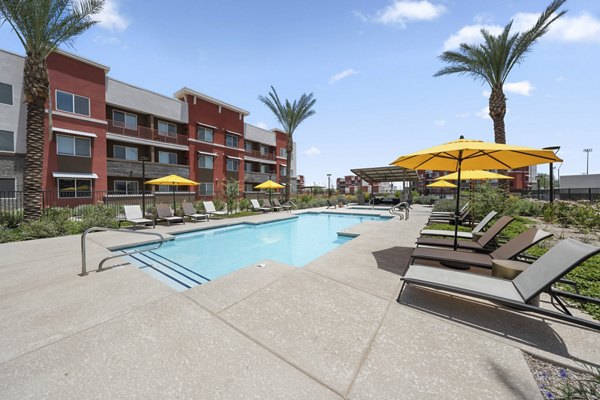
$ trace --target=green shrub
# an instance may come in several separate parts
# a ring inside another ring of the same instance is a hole
[[[21,230],[17,228],[8,228],[0,227],[0,243],[5,243],[23,240]]]
[[[239,203],[239,207],[241,211],[248,211],[252,210],[252,208],[250,200],[246,198],[242,198]]]
[[[434,212],[454,212],[456,207],[456,201],[452,199],[438,199],[435,203],[433,209]],[[463,205],[461,201],[460,207],[464,206]]]
[[[213,202],[214,205],[216,210],[219,211],[220,211],[224,210],[226,206],[225,202],[219,199],[215,199]]]
[[[118,228],[118,223],[116,219],[115,211],[111,208],[100,204],[87,207],[82,211],[80,225],[81,232],[93,227]]]
[[[22,211],[17,211],[13,212],[0,212],[0,226],[11,228],[15,228],[23,222],[23,216]]]

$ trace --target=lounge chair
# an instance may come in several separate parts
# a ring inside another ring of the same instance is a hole
[[[190,220],[195,221],[204,220],[208,221],[209,217],[208,214],[204,214],[198,213],[192,203],[187,202],[183,202],[182,205],[184,216],[190,218]]]
[[[332,208],[336,208],[338,206],[334,204],[328,199],[325,201],[327,202],[327,206],[326,209]]]
[[[525,311],[529,311],[579,324],[600,331],[600,323],[573,317],[567,308],[559,297],[563,293],[552,290],[552,285],[574,268],[589,258],[600,253],[600,248],[579,242],[572,239],[565,239],[560,242],[527,268],[514,279],[510,280],[460,271],[417,265],[411,265],[402,279],[403,284],[397,299],[398,303],[406,285],[422,286],[488,300],[503,305]],[[560,313],[530,304],[541,292],[547,292],[560,307]]]
[[[435,212],[435,211],[430,214],[430,216],[437,216],[442,217],[446,216],[450,217],[454,217],[454,211],[441,211]],[[465,203],[461,209],[460,208],[459,214],[463,214],[464,213],[469,209],[470,203],[468,202],[466,203]]]
[[[448,223],[455,224],[455,218],[454,214],[450,215],[443,215],[430,215],[427,224],[436,223]],[[460,212],[458,220],[459,225],[461,225],[470,218],[470,210],[468,208]]]
[[[125,221],[133,224],[133,228],[139,225],[146,225],[151,224],[154,229],[155,225],[155,220],[145,218],[139,205],[124,205]]]
[[[220,216],[227,215],[227,211],[217,211],[212,201],[203,201],[203,205],[206,213],[210,216]]]
[[[506,260],[513,259],[526,250],[538,243],[552,236],[552,234],[536,228],[530,228],[489,254],[459,251],[454,251],[447,249],[442,249],[422,247],[414,249],[411,258],[411,264],[417,259],[424,259],[438,261],[447,266],[473,266],[491,269],[493,260]]]
[[[515,219],[513,217],[503,216],[476,241],[458,241],[458,248],[467,250],[471,250],[479,252],[490,253],[498,246],[493,246],[494,240],[499,233],[509,224]],[[417,247],[422,245],[440,247],[454,247],[454,239],[446,238],[428,238],[422,237],[416,240]]]
[[[487,225],[498,213],[494,211],[492,211],[485,216],[471,232],[458,232],[458,238],[473,239],[473,233],[477,233],[482,232]],[[422,236],[439,236],[454,237],[454,231],[446,230],[437,230],[425,229],[420,232]]]
[[[266,212],[272,211],[272,208],[268,207],[265,207],[261,206],[257,199],[251,199],[251,204],[254,211],[262,211],[263,213]]]
[[[185,224],[184,217],[175,216],[169,205],[165,204],[156,204],[157,215],[157,219],[162,221],[166,221],[168,227],[172,223],[181,223]]]
[[[273,204],[278,207],[282,208],[285,211],[291,211],[291,205],[287,204],[282,205],[278,200],[279,199],[273,199]]]
[[[272,205],[268,199],[264,199],[263,202],[263,207],[269,208],[275,211],[278,211],[282,209],[282,207],[280,206],[276,206]]]

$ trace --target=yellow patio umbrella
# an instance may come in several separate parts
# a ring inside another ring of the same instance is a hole
[[[199,185],[199,183],[182,177],[177,175],[169,175],[167,176],[151,180],[145,182],[145,184],[154,185],[182,186],[195,186]],[[176,208],[175,191],[173,191],[173,205],[174,211]]]
[[[444,180],[439,180],[435,182],[427,185],[427,187],[442,188],[455,188],[458,186],[454,184],[446,181]]]
[[[271,190],[274,189],[281,189],[285,187],[285,186],[275,182],[271,180],[268,180],[254,187],[257,189],[269,189],[269,202],[271,202]]]
[[[480,170],[462,170],[461,173],[461,180],[488,180],[509,179],[513,179],[513,177],[488,171]],[[435,180],[442,180],[447,181],[454,180],[458,180],[458,172],[453,173],[435,178]]]
[[[513,169],[533,165],[563,161],[550,150],[539,149],[467,139],[462,136],[458,140],[440,145],[399,157],[390,164],[410,169],[457,171],[457,180],[461,181],[461,171],[463,167],[467,170],[486,169]],[[455,227],[454,250],[458,247],[458,229],[460,186],[458,184],[455,214]]]

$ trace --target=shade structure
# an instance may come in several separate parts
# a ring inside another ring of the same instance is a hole
[[[169,175],[167,176],[151,180],[145,182],[145,184],[154,185],[182,186],[195,186],[199,185],[199,183],[182,177],[177,175]],[[176,208],[175,191],[173,191],[173,206],[174,212]]]
[[[515,179],[509,176],[488,171],[480,170],[461,170],[461,180],[488,180],[511,179]],[[458,180],[458,173],[456,172],[447,175],[436,178],[435,180],[440,181],[442,180],[447,181],[454,180]]]
[[[440,145],[399,157],[390,164],[406,168],[432,170],[457,171],[457,180],[461,181],[461,170],[494,169],[511,169],[553,162],[563,162],[550,150],[536,149],[527,147],[485,142],[478,140],[466,139],[462,135],[458,140]],[[458,231],[460,184],[457,188],[455,215],[455,227],[454,250],[458,248]]]
[[[268,180],[256,186],[255,187],[255,188],[260,189],[269,189],[269,202],[271,202],[272,193],[271,189],[281,189],[285,187],[285,186],[275,182],[271,180]]]
[[[435,182],[427,185],[427,187],[446,188],[455,188],[458,186],[454,184],[446,181],[444,180],[438,180]]]
[[[284,185],[282,185],[271,180],[268,180],[254,187],[257,189],[280,189],[284,188]]]

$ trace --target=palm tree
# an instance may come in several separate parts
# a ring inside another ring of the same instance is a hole
[[[453,74],[467,75],[488,83],[491,89],[491,94],[489,98],[489,115],[493,119],[495,143],[506,143],[504,117],[506,113],[506,98],[503,91],[503,86],[509,74],[515,65],[522,63],[526,55],[537,40],[547,32],[551,24],[567,12],[565,10],[557,11],[567,0],[554,0],[539,17],[535,25],[529,30],[525,32],[510,34],[513,21],[509,22],[498,36],[493,35],[485,29],[480,30],[485,42],[479,45],[471,45],[462,43],[458,51],[445,51],[439,58],[450,65],[439,70],[434,76]]]
[[[288,137],[286,148],[287,163],[286,174],[285,200],[289,202],[290,194],[291,172],[291,161],[293,150],[293,134],[297,127],[307,118],[313,115],[316,111],[312,109],[316,102],[312,93],[308,94],[302,94],[299,100],[292,103],[286,98],[285,104],[282,103],[274,87],[270,86],[272,90],[267,97],[259,95],[258,99],[262,102],[273,112],[280,123]]]
[[[39,218],[41,214],[42,186],[42,169],[44,154],[44,136],[45,104],[49,96],[49,81],[46,60],[49,54],[62,44],[72,45],[74,38],[96,23],[91,17],[101,11],[105,0],[0,0],[0,24],[7,22],[12,28],[23,45],[26,55],[24,67],[24,80],[23,87],[27,110],[26,162],[24,180],[24,218],[29,221]]]

